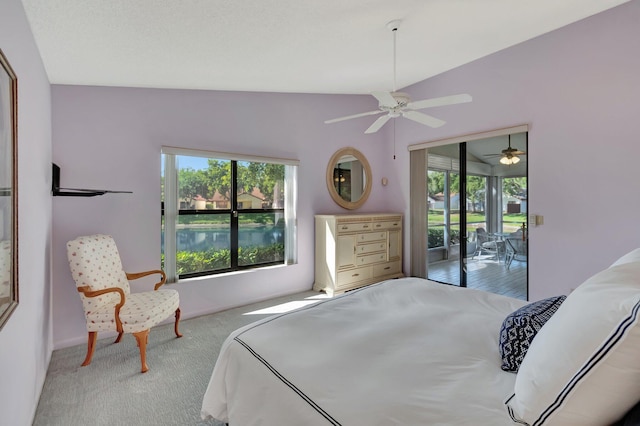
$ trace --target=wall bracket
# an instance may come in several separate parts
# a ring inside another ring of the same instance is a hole
[[[60,167],[54,163],[52,163],[52,196],[64,196],[87,197],[92,197],[106,194],[107,193],[132,193],[132,191],[120,191],[96,189],[68,188],[60,188]]]

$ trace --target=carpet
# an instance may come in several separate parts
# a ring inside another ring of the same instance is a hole
[[[221,346],[228,335],[235,329],[268,316],[272,311],[247,315],[246,313],[289,302],[318,297],[318,292],[309,291],[257,303],[209,315],[181,321],[180,328],[183,337],[179,339],[175,337],[172,324],[162,325],[151,329],[147,350],[148,373],[141,374],[139,352],[135,339],[131,334],[125,334],[120,344],[113,344],[114,338],[98,340],[91,364],[85,367],[80,367],[86,354],[86,344],[54,351],[52,357],[34,419],[33,426],[58,425],[70,426],[83,425],[107,426],[169,425],[173,426],[200,425],[220,426],[224,424],[211,419],[201,420],[200,413],[202,399]]]

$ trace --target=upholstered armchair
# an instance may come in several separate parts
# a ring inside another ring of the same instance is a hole
[[[175,323],[174,330],[177,337],[182,337],[178,329],[180,315],[178,291],[171,289],[160,289],[167,279],[163,270],[154,270],[136,273],[128,273],[123,270],[121,259],[114,240],[111,236],[99,234],[79,237],[67,243],[67,255],[72,275],[83,303],[88,333],[88,347],[86,357],[82,366],[89,365],[93,356],[98,331],[116,331],[119,335],[114,343],[119,343],[124,333],[130,333],[134,335],[140,350],[142,373],[148,370],[146,362],[146,347],[150,328],[164,320],[175,312]],[[129,281],[137,279],[158,273],[161,279],[155,286],[154,291],[131,293]]]

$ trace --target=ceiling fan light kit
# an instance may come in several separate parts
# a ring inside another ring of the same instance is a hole
[[[511,155],[506,155],[501,157],[499,161],[501,164],[508,165],[512,165],[517,164],[520,160],[521,159],[517,156]]]
[[[391,30],[393,34],[393,91],[375,91],[371,93],[378,101],[378,110],[361,113],[328,120],[324,121],[327,124],[372,115],[387,113],[376,119],[365,131],[366,134],[377,132],[384,124],[392,118],[403,117],[427,126],[434,128],[444,125],[445,121],[418,111],[417,110],[440,106],[471,102],[472,98],[469,94],[454,95],[428,99],[412,102],[410,96],[406,93],[396,91],[396,36],[401,20],[394,20],[387,23],[387,28]]]
[[[484,156],[489,157],[495,157],[500,156],[499,162],[504,165],[510,166],[516,164],[520,162],[520,156],[525,155],[527,153],[511,147],[511,136],[509,133],[508,138],[508,147],[502,150],[500,154],[488,154]]]

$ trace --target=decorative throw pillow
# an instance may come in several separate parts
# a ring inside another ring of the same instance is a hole
[[[531,343],[538,332],[557,310],[567,296],[561,295],[531,303],[515,311],[506,317],[502,324],[499,339],[499,350],[502,361],[501,368],[506,371],[517,372],[524,357]]]
[[[612,426],[636,426],[640,425],[640,401],[630,410],[626,413],[624,417]]]
[[[534,426],[563,425],[599,426],[613,424],[624,416],[640,399],[640,295],[640,262],[628,262],[611,267],[591,277],[570,294],[555,313],[540,330],[531,344],[516,376],[513,395],[506,401],[507,410],[515,422]]]

